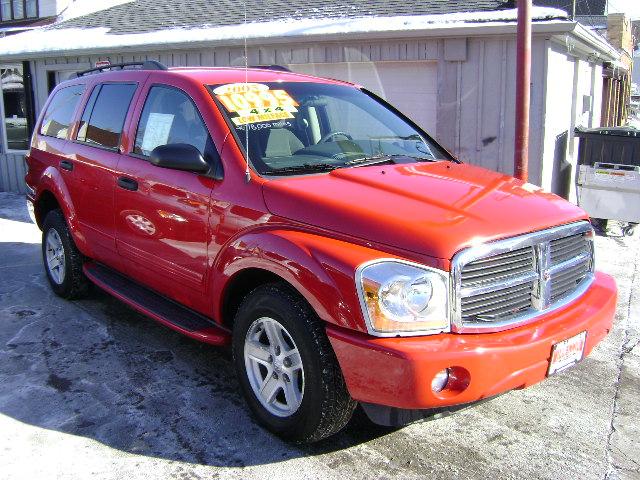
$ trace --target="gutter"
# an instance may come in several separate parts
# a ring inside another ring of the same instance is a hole
[[[247,38],[247,45],[251,47],[270,45],[277,45],[294,41],[305,44],[312,44],[332,42],[359,41],[417,38],[425,39],[438,38],[490,36],[516,36],[517,23],[476,22],[420,29],[339,33],[299,34]],[[29,52],[5,55],[0,52],[0,61],[30,60],[66,56],[134,53],[161,51],[168,49],[183,50],[217,47],[237,47],[243,39],[232,39],[193,41],[182,41],[170,43],[146,43],[131,45],[114,45],[103,47],[52,50]],[[617,51],[605,40],[589,31],[579,23],[560,20],[533,21],[532,30],[533,36],[572,34],[593,53],[594,47],[603,61],[613,61],[619,58]],[[167,35],[172,32],[167,29]]]

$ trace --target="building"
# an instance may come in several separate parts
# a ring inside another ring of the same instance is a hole
[[[623,13],[608,13],[608,0],[534,0],[534,4],[563,9],[572,18],[581,23],[588,28],[606,38],[620,52],[618,61],[605,63],[603,71],[604,76],[601,117],[601,126],[618,126],[625,125],[629,118],[631,102],[631,89],[633,70],[633,53],[638,42],[639,22],[633,22]]]
[[[22,73],[26,107],[17,113],[5,107],[0,160],[0,189],[23,190],[24,154],[10,123],[24,117],[28,131],[54,85],[79,71],[106,60],[115,63],[153,59],[169,65],[214,66],[245,65],[243,43],[247,40],[248,64],[283,64],[296,71],[348,80],[364,85],[395,104],[464,161],[512,174],[515,106],[516,16],[513,0],[433,1],[401,0],[271,1],[247,0],[247,25],[242,2],[169,2],[165,0],[120,0],[121,5],[68,19],[43,28],[0,39],[0,63],[14,86]],[[618,60],[618,52],[604,39],[579,23],[567,20],[565,12],[536,6],[533,11],[531,136],[530,141],[530,181],[566,196],[571,195],[573,157],[577,151],[573,135],[575,125],[600,126],[603,64]],[[5,103],[12,94],[7,80]]]
[[[65,14],[73,0],[0,0],[0,37],[14,34],[54,23],[57,19]]]

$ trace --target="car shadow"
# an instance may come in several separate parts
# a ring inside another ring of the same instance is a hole
[[[251,416],[239,392],[228,349],[212,347],[189,339],[141,315],[96,287],[86,299],[70,302],[56,297],[50,290],[41,265],[39,244],[4,242],[0,246],[4,253],[0,261],[0,413],[29,425],[92,439],[123,452],[203,465],[236,467],[279,462],[290,458],[328,453],[372,440],[390,431],[364,421],[360,412],[343,432],[317,444],[302,446],[288,444],[260,427]]]

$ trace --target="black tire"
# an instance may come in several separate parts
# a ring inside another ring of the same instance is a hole
[[[252,291],[243,301],[235,317],[233,332],[233,359],[240,385],[247,403],[260,424],[272,432],[287,440],[300,443],[309,443],[316,442],[337,433],[348,423],[357,404],[350,396],[336,358],[328,339],[322,322],[304,299],[287,285],[277,283],[263,285]],[[288,417],[277,416],[268,411],[262,404],[252,389],[245,366],[244,353],[245,338],[253,322],[262,317],[268,317],[274,319],[284,327],[298,349],[304,370],[304,384],[302,400],[297,410]]]
[[[89,283],[83,272],[83,259],[82,255],[78,250],[72,238],[63,214],[59,209],[51,211],[47,214],[43,223],[42,236],[42,251],[44,268],[52,290],[59,296],[68,299],[75,299],[83,296],[88,292]],[[64,255],[64,275],[61,282],[57,282],[53,277],[47,262],[47,237],[51,230],[55,230],[61,241]]]

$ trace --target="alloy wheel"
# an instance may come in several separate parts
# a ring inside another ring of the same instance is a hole
[[[252,323],[246,335],[244,346],[244,363],[249,382],[255,395],[265,409],[274,415],[281,417],[288,417],[294,414],[300,406],[304,392],[304,370],[298,349],[290,334],[277,320],[267,317],[261,317]]]
[[[63,243],[57,231],[53,227],[47,232],[46,239],[46,259],[48,272],[55,283],[60,285],[64,282],[65,274],[65,256]]]

